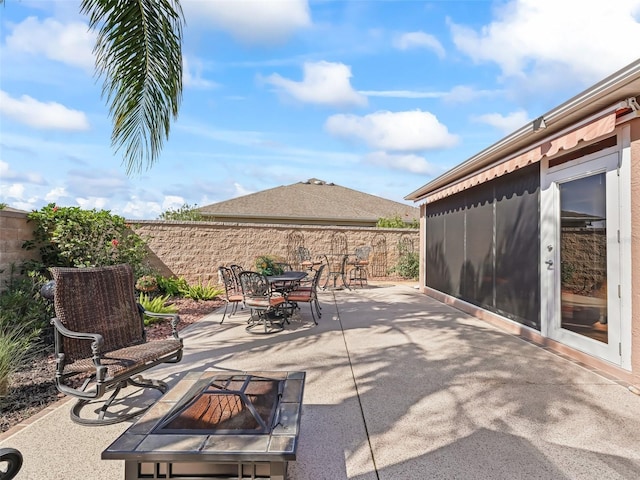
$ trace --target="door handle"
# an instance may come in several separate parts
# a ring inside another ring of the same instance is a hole
[[[546,266],[547,264],[549,267],[553,266],[553,260],[549,260],[551,259],[545,261]]]

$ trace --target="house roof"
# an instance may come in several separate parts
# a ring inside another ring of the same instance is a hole
[[[419,209],[415,207],[312,178],[306,181],[273,188],[199,208],[200,213],[207,217],[212,217],[217,221],[237,221],[309,224],[359,225],[375,225],[379,218],[401,216],[407,223],[419,219]]]
[[[601,116],[609,112],[624,114],[630,111],[636,116],[638,104],[636,98],[640,93],[640,58],[618,71],[499,141],[406,196],[405,199],[417,202],[424,200],[427,196],[484,169],[506,162],[515,155],[521,154],[533,145],[562,134],[579,122],[589,118]]]

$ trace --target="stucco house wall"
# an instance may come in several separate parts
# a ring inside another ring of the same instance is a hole
[[[632,279],[632,328],[631,332],[632,344],[632,366],[636,385],[640,385],[640,120],[631,123],[631,169],[632,173],[631,180],[631,221]]]

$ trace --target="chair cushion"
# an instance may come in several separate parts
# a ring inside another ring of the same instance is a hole
[[[287,300],[293,302],[306,302],[310,301],[313,297],[312,290],[304,291],[294,290],[296,291],[290,292],[287,296]]]
[[[101,364],[108,367],[108,371],[107,378],[113,378],[148,362],[154,362],[159,358],[175,353],[182,349],[182,343],[176,339],[168,339],[162,340],[152,341],[104,353],[101,357]],[[95,366],[91,357],[77,360],[65,366],[65,372],[91,372],[95,371]]]

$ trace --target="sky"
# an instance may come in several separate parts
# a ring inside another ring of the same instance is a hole
[[[129,219],[156,219],[162,212],[185,205],[203,206],[255,192],[315,178],[403,203],[408,194],[640,57],[640,0],[469,0],[465,1],[299,0],[181,0],[186,23],[183,34],[183,93],[180,112],[156,164],[140,172],[127,175],[122,155],[111,146],[111,119],[94,66],[95,32],[89,31],[87,18],[80,14],[80,0],[5,0],[0,9],[0,202],[28,212],[48,204],[106,210]]]

